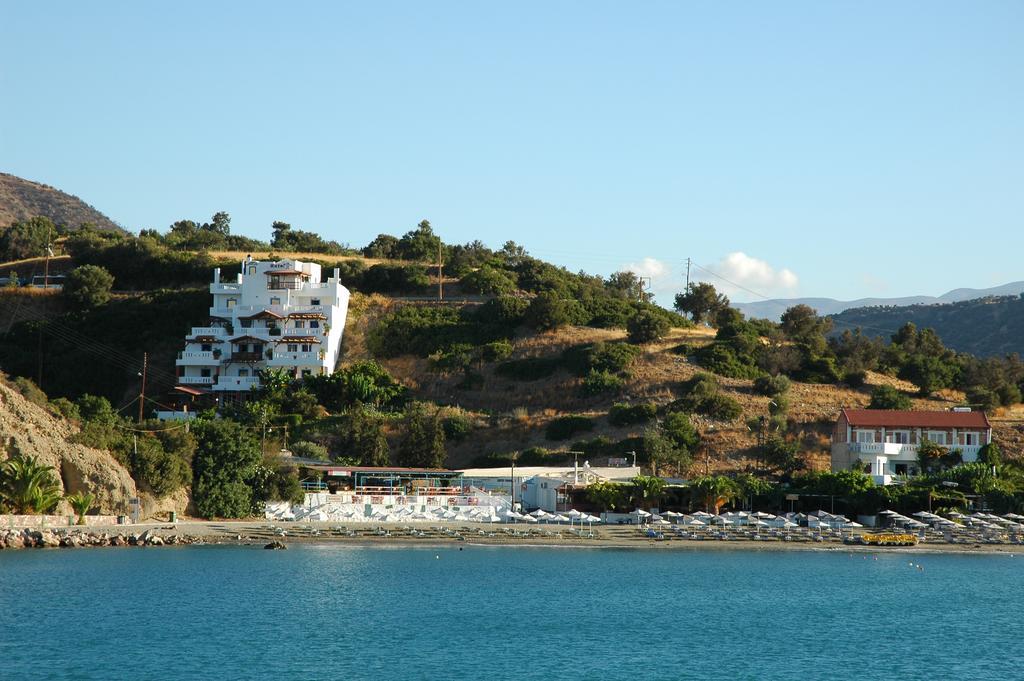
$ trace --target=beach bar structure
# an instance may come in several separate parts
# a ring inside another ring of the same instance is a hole
[[[323,464],[302,464],[299,469],[303,472],[303,487],[311,491],[326,491],[334,494],[345,492],[361,495],[456,495],[464,492],[462,472],[445,469],[381,467],[358,467]]]
[[[297,464],[305,493],[303,506],[307,509],[321,508],[330,513],[353,513],[365,517],[386,513],[422,513],[443,510],[455,512],[491,508],[496,514],[509,506],[507,498],[466,484],[462,472],[447,469],[345,466],[303,460]]]

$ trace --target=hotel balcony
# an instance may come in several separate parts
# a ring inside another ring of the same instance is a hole
[[[214,389],[220,391],[246,391],[259,386],[259,378],[255,376],[244,377],[240,376],[219,376]]]
[[[214,385],[215,377],[211,376],[207,377],[201,376],[180,376],[177,380],[180,385],[198,385],[209,386]]]
[[[850,452],[862,455],[878,455],[900,459],[917,459],[918,445],[894,443],[850,443]],[[949,450],[959,450],[965,462],[975,461],[982,445],[940,445]]]
[[[177,366],[190,366],[194,365],[207,366],[215,366],[220,364],[219,353],[216,354],[212,351],[183,351],[178,353],[178,356],[175,362]]]
[[[204,336],[211,336],[225,338],[228,336],[227,329],[219,326],[214,326],[212,327],[192,327],[189,337]]]
[[[228,361],[233,362],[256,362],[261,361],[264,357],[262,352],[236,352],[231,353]]]
[[[319,352],[285,352],[275,351],[272,358],[268,361],[268,365],[273,367],[292,366],[318,366],[323,362]]]

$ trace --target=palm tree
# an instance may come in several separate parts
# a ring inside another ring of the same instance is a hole
[[[706,510],[710,512],[714,507],[714,514],[718,514],[721,506],[737,496],[738,491],[733,480],[724,476],[717,475],[715,476],[703,476],[694,480],[692,486],[704,501]]]
[[[4,462],[0,467],[0,502],[11,512],[17,514],[44,514],[53,511],[61,499],[61,489],[52,467],[41,463],[35,457],[17,455]]]
[[[667,483],[662,478],[654,476],[648,476],[638,475],[631,480],[637,500],[638,505],[642,505],[649,499],[659,499]]]
[[[95,499],[91,493],[77,492],[65,497],[78,517],[77,525],[85,525],[85,516],[91,508]]]

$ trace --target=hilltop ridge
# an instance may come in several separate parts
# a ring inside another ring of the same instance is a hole
[[[58,225],[65,225],[70,229],[76,229],[88,223],[101,230],[124,231],[115,222],[98,210],[77,197],[50,186],[5,173],[0,173],[0,227],[5,227],[12,223],[40,216],[47,217]]]

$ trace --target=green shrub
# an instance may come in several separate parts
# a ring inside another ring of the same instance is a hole
[[[670,323],[665,317],[648,310],[636,312],[627,322],[627,330],[628,338],[631,343],[642,344],[654,342],[665,336],[670,329]]]
[[[512,293],[516,288],[516,282],[514,274],[486,264],[476,270],[468,273],[460,279],[460,285],[463,290],[469,293],[500,295]]]
[[[400,265],[378,264],[372,266],[363,273],[361,285],[361,290],[368,293],[417,293],[425,291],[430,286],[431,282],[425,267],[417,265]]]
[[[852,388],[861,388],[866,384],[867,376],[867,372],[864,370],[852,370],[847,372],[843,377],[843,382],[848,386]]]
[[[551,440],[565,440],[579,433],[593,431],[594,425],[592,420],[584,416],[576,415],[570,415],[557,418],[549,422],[546,428],[545,435],[546,439]]]
[[[513,346],[511,342],[503,339],[484,344],[481,348],[481,356],[484,361],[491,362],[500,361],[509,357],[513,350]]]
[[[313,459],[323,461],[329,461],[328,449],[322,445],[309,441],[298,441],[290,445],[289,448],[293,455],[298,458]]]
[[[624,403],[617,403],[613,405],[608,414],[608,420],[610,424],[617,426],[622,426],[643,423],[649,421],[655,417],[657,413],[657,406],[653,403],[643,403],[635,405],[631,405]]]
[[[755,379],[753,385],[753,391],[759,394],[770,397],[777,396],[787,392],[791,385],[790,381],[786,376],[782,375],[773,376],[765,375]]]
[[[910,397],[893,387],[888,385],[877,386],[872,392],[871,400],[868,406],[869,409],[891,410],[907,410],[911,409],[912,405]]]
[[[581,393],[585,396],[592,396],[621,391],[625,384],[624,380],[618,376],[606,371],[591,370],[583,380],[581,384]]]
[[[742,408],[737,401],[720,392],[717,380],[711,375],[702,373],[695,376],[681,385],[681,390],[684,394],[681,398],[666,406],[666,412],[680,411],[701,414],[721,420],[734,420],[742,414]]]
[[[13,380],[14,387],[26,400],[37,406],[46,408],[49,404],[47,395],[31,379],[19,376]]]
[[[557,371],[561,363],[559,358],[541,357],[506,361],[496,366],[495,373],[506,378],[522,381],[531,381],[549,377]]]
[[[729,344],[717,342],[703,347],[696,351],[695,356],[700,365],[717,374],[733,378],[748,379],[756,378],[762,373],[753,360],[751,356],[741,355]]]
[[[456,414],[447,417],[443,420],[442,425],[446,440],[450,441],[459,442],[463,441],[473,431],[473,425],[469,418],[461,414]]]
[[[735,399],[723,394],[719,393],[704,399],[695,411],[703,414],[709,417],[725,421],[731,421],[741,416],[743,411],[741,406]]]
[[[594,344],[579,345],[568,348],[563,352],[562,359],[568,369],[577,376],[586,376],[592,371],[616,373],[626,370],[643,351],[636,345],[618,342],[610,343],[599,342]]]

